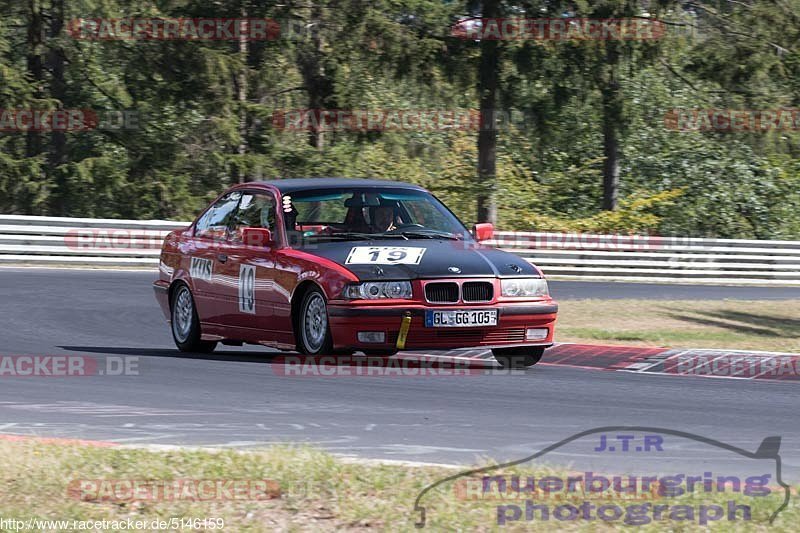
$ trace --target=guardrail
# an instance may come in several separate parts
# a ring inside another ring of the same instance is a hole
[[[496,232],[494,240],[487,243],[513,252],[526,258],[541,268],[548,276],[572,279],[611,279],[620,281],[691,282],[726,284],[800,285],[800,241],[781,241],[614,235],[574,234],[523,232]]]
[[[496,232],[494,240],[486,243],[517,253],[537,265],[550,277],[569,279],[672,282],[676,281],[725,284],[800,285],[800,241],[781,241],[606,235],[523,232]],[[89,267],[157,267],[162,240],[169,231],[186,226],[187,222],[71,218],[0,215],[0,264],[73,265]]]
[[[186,226],[190,223],[152,220],[146,221],[111,219],[97,219],[0,215],[0,263],[47,265],[75,265],[99,268],[104,267],[149,267],[154,268],[158,266],[161,244],[165,236],[172,230]]]

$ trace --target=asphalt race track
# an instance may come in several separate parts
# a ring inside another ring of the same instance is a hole
[[[654,426],[690,432],[753,451],[766,436],[781,435],[785,480],[800,481],[800,426],[797,422],[798,383],[651,375],[543,365],[516,375],[495,374],[427,377],[287,377],[267,349],[225,347],[209,357],[179,355],[151,292],[153,273],[22,269],[0,269],[0,355],[86,355],[97,359],[102,367],[108,358],[135,361],[137,375],[72,377],[0,377],[0,433],[103,440],[127,444],[171,444],[252,447],[281,442],[310,443],[344,455],[372,458],[466,464],[488,457],[501,461],[520,458],[578,432],[601,426]],[[596,297],[781,299],[800,297],[800,288],[747,288],[553,282],[552,291],[557,299]],[[565,455],[557,459],[568,465],[572,458]]]

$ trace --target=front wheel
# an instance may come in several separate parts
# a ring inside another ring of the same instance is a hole
[[[503,368],[516,369],[523,369],[535,365],[541,358],[546,348],[543,346],[521,346],[523,347],[503,348],[492,349],[492,353],[496,360]]]
[[[216,348],[217,342],[202,341],[200,324],[190,289],[182,282],[176,290],[172,300],[171,311],[171,327],[174,341],[180,352],[188,352],[211,353]]]
[[[332,338],[329,326],[326,300],[321,291],[315,287],[306,292],[303,298],[297,323],[297,349],[300,353],[308,355],[328,354],[332,353]]]

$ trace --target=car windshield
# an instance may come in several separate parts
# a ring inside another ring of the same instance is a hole
[[[468,230],[441,202],[425,191],[397,188],[343,188],[333,189],[296,191],[283,196],[283,210],[287,232],[294,243],[344,240],[387,239],[470,239]]]

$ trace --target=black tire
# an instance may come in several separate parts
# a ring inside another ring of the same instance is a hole
[[[297,352],[308,355],[328,355],[332,353],[332,338],[327,311],[327,302],[320,288],[314,287],[306,291],[302,299],[298,316],[296,322],[296,332]]]
[[[171,302],[171,330],[175,344],[181,352],[212,353],[218,344],[214,341],[202,341],[201,336],[201,328],[193,297],[187,285],[180,283],[175,290]]]
[[[496,360],[503,368],[514,369],[523,369],[535,365],[541,358],[546,348],[542,346],[525,346],[521,347],[505,348],[492,349],[492,353]]]

